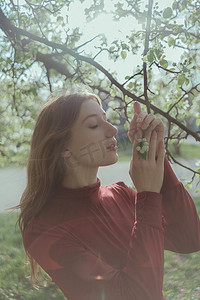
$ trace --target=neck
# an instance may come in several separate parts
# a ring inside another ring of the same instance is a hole
[[[72,188],[80,188],[89,185],[91,185],[97,182],[97,177],[98,167],[91,168],[81,166],[73,169],[74,168],[69,168],[63,179],[62,184],[63,187]]]

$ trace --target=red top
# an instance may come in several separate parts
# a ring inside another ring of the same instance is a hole
[[[36,219],[27,226],[24,232],[24,245],[30,254],[49,275],[62,291],[68,300],[160,300],[165,298],[162,294],[164,260],[164,249],[182,253],[188,253],[200,250],[200,221],[193,200],[176,177],[166,158],[165,161],[165,172],[163,185],[161,193],[149,192],[136,192],[121,181],[107,186],[102,186],[99,179],[95,184],[76,189],[59,187],[55,195],[43,209]]]

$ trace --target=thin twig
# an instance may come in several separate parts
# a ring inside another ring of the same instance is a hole
[[[145,44],[144,55],[145,57],[149,49],[149,44],[150,28],[151,24],[152,12],[153,0],[149,0],[148,5],[147,23],[146,27]],[[145,103],[147,108],[147,112],[150,113],[150,104],[148,98],[148,87],[147,70],[147,66],[146,62],[143,62],[143,66],[144,82],[144,93]]]

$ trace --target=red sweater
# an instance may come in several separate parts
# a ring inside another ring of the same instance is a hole
[[[35,220],[26,227],[23,238],[24,245],[30,254],[49,275],[62,291],[68,300],[160,300],[165,298],[162,294],[164,265],[164,249],[182,253],[188,253],[200,250],[200,221],[193,200],[176,177],[166,158],[165,160],[165,170],[163,186],[161,193],[147,192],[136,193],[133,189],[125,185],[122,181],[106,186],[102,186],[99,179],[95,184],[81,188],[73,189],[60,187]]]

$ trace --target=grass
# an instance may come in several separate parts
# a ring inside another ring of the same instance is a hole
[[[0,226],[1,230],[0,237],[0,250],[1,248],[0,257],[0,300],[39,300],[62,300],[66,299],[57,287],[53,283],[49,283],[49,287],[38,290],[32,287],[29,279],[30,271],[29,267],[25,266],[25,254],[19,229],[15,231],[15,225],[17,218],[17,213],[5,212],[7,213],[0,213]]]
[[[17,217],[17,213],[11,212],[4,213],[0,213],[0,226],[1,230],[0,235],[0,300],[48,300],[62,300],[66,299],[54,283],[48,282],[47,287],[37,290],[32,287],[29,279],[30,269],[24,265],[25,258],[25,254],[20,233],[18,229],[15,232],[15,225]],[[200,252],[185,255],[181,254],[176,254],[169,251],[165,251],[165,264],[164,287],[164,293],[167,300],[176,300],[174,299],[189,300],[191,299],[196,300],[200,299],[200,282],[199,278],[200,270]],[[194,200],[196,204],[197,210],[200,216],[200,198],[195,198]]]
[[[165,267],[164,272],[165,270],[164,281],[164,293],[166,300],[175,300],[179,299],[184,300],[190,300],[188,299],[199,300],[200,298],[200,283],[199,279],[200,269],[200,252],[189,254],[176,254],[169,251],[165,251]]]
[[[165,261],[164,284],[164,293],[166,300],[200,300],[200,251],[198,252],[187,254],[182,254],[174,253],[169,251],[165,251]],[[198,214],[200,217],[200,197],[193,198],[195,203]]]
[[[172,145],[169,148],[169,150],[171,150],[175,157],[176,158],[180,157],[186,159],[200,159],[200,145],[196,144],[186,144],[182,143],[180,146],[180,150],[181,156],[178,156],[174,154]],[[123,143],[123,144],[119,142],[118,144],[118,148],[119,148],[117,152],[119,157],[119,161],[130,161],[132,158],[132,144],[129,142]]]

